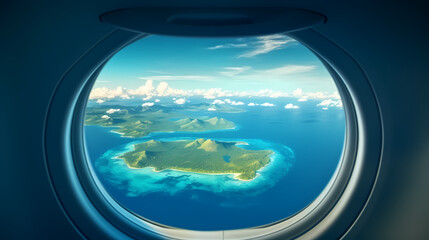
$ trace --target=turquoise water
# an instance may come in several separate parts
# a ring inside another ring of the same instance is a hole
[[[329,181],[337,166],[343,149],[345,126],[344,111],[340,108],[325,110],[316,107],[317,101],[300,102],[301,108],[285,112],[280,100],[269,99],[278,106],[267,108],[246,107],[247,113],[204,113],[196,112],[188,113],[197,116],[222,117],[236,123],[239,127],[233,130],[198,133],[181,132],[169,133],[154,133],[143,138],[123,138],[118,134],[111,132],[112,128],[107,128],[96,126],[85,126],[85,132],[88,154],[97,176],[111,196],[128,209],[146,218],[164,224],[176,227],[199,230],[224,230],[258,226],[280,220],[296,213],[312,202],[320,193]],[[249,144],[237,146],[249,149],[269,149],[274,151],[271,161],[267,166],[259,171],[256,178],[250,181],[236,180],[232,174],[214,175],[193,173],[170,170],[154,172],[152,168],[136,169],[129,169],[123,161],[114,157],[132,149],[134,144],[152,139],[164,141],[169,141],[201,138],[201,137],[224,141],[234,141],[245,142]]]
[[[276,184],[280,178],[286,174],[292,165],[294,160],[293,152],[287,147],[277,144],[257,139],[219,139],[215,138],[214,140],[221,141],[235,141],[246,142],[250,145],[237,145],[247,149],[268,149],[274,151],[269,164],[265,167],[257,172],[257,177],[250,181],[244,181],[235,179],[233,174],[203,174],[170,170],[166,170],[159,172],[155,172],[153,168],[133,169],[128,168],[124,161],[115,157],[134,149],[133,145],[147,140],[134,141],[108,151],[95,161],[95,168],[102,174],[104,178],[126,190],[129,197],[138,196],[143,196],[151,193],[158,192],[166,193],[173,195],[181,191],[203,190],[213,193],[223,193],[228,192],[229,197],[224,200],[221,204],[240,204],[236,201],[238,196],[242,199],[246,195],[255,195]],[[177,138],[157,138],[158,141],[193,140],[196,138],[175,137]]]

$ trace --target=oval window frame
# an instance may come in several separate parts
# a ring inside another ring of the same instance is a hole
[[[334,175],[321,194],[308,206],[294,215],[278,222],[253,228],[222,231],[197,231],[175,228],[159,224],[140,217],[128,211],[111,198],[93,175],[93,170],[86,158],[83,135],[83,118],[88,97],[96,77],[108,59],[121,49],[134,41],[148,35],[122,30],[116,30],[109,34],[90,49],[63,75],[51,99],[45,122],[44,146],[47,169],[53,189],[65,214],[76,229],[84,236],[90,238],[121,239],[157,239],[161,238],[178,239],[261,239],[322,238],[335,239],[340,238],[354,223],[365,206],[377,177],[383,140],[381,118],[376,97],[365,73],[353,57],[330,40],[313,30],[309,29],[287,34],[311,49],[320,58],[332,75],[341,95],[346,116],[346,137],[342,158]]]

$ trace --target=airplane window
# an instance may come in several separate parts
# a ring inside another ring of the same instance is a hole
[[[226,230],[253,227],[272,223],[291,216],[306,207],[321,193],[333,175],[340,161],[344,143],[346,123],[344,109],[334,81],[320,60],[308,49],[297,41],[285,35],[275,35],[240,38],[189,38],[158,36],[149,36],[134,42],[120,51],[107,62],[97,78],[90,94],[85,113],[85,142],[89,160],[99,180],[110,195],[125,208],[143,218],[169,226],[194,230]]]

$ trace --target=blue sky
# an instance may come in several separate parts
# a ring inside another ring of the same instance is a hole
[[[297,41],[282,35],[269,35],[271,36],[240,38],[189,38],[158,36],[149,36],[131,44],[116,54],[106,65],[97,80],[94,89],[99,88],[115,89],[119,86],[129,90],[135,89],[144,86],[155,89],[161,82],[170,88],[187,90],[220,88],[231,91],[258,91],[266,89],[291,93],[299,88],[305,93],[323,92],[325,95],[335,93],[337,90],[329,74],[320,61],[313,53]]]

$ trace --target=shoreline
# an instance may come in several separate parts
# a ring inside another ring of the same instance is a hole
[[[182,170],[170,168],[159,171],[157,171],[156,172],[155,167],[144,167],[147,168],[152,168],[152,171],[157,173],[159,172],[166,171],[170,170],[175,171],[187,173],[201,174],[212,175],[234,175],[234,177],[233,178],[240,181],[251,181],[255,179],[257,177],[247,180],[239,179],[238,176],[242,174],[240,173],[207,173],[197,172],[193,172]],[[128,164],[125,164],[131,169],[145,169],[143,168],[137,168],[128,166]]]
[[[119,156],[116,156],[111,158],[116,159],[120,159],[124,160],[125,165],[130,169],[135,169],[135,170],[148,168],[152,168],[152,171],[158,173],[164,171],[168,171],[168,170],[181,172],[188,173],[198,174],[215,175],[234,175],[233,179],[235,179],[241,181],[245,181],[247,182],[255,180],[260,175],[259,171],[263,170],[265,168],[271,163],[273,162],[273,158],[270,157],[270,160],[266,165],[259,169],[255,171],[255,177],[251,179],[245,180],[237,177],[243,173],[212,173],[194,172],[188,171],[171,168],[166,169],[159,171],[156,170],[155,167],[150,166],[141,168],[132,167],[127,164],[123,158],[119,158]],[[274,150],[272,154],[269,155],[273,155],[275,154]]]
[[[173,171],[188,173],[195,174],[217,175],[234,175],[233,179],[239,180],[240,181],[244,181],[248,182],[253,180],[257,178],[260,174],[257,171],[260,171],[256,169],[256,174],[254,178],[246,180],[242,179],[240,179],[237,177],[243,173],[207,173],[197,172],[193,172],[182,170],[170,168],[159,171],[155,170],[155,167],[150,166],[142,168],[138,168],[129,166],[125,161],[124,159],[120,158],[118,157],[120,156],[114,156],[116,157],[112,157],[112,159],[119,159],[124,160],[124,162],[128,169],[140,170],[143,169],[148,168],[152,168],[152,171],[156,173],[157,173],[170,170]],[[270,162],[268,164],[263,167],[263,168],[269,164]]]
[[[275,158],[274,157],[276,153],[274,150],[270,149],[269,150],[273,152],[274,153],[272,153],[269,155],[270,161],[264,166],[256,171],[255,170],[256,174],[260,174],[257,172],[259,172],[266,168],[266,166],[267,168],[269,164],[274,162]],[[256,176],[255,177],[256,179]]]
[[[151,136],[159,134],[181,133],[190,134],[194,133],[195,134],[201,134],[214,132],[223,131],[229,131],[239,129],[237,125],[232,128],[227,128],[214,130],[200,131],[171,131],[155,132],[151,132],[148,134],[144,136],[140,137],[135,137],[125,136],[124,137],[125,133],[116,132],[115,130],[111,130],[109,131],[122,136],[120,137],[127,138],[142,139],[151,137]],[[105,128],[105,127],[114,128],[121,128],[119,127],[113,127],[97,125],[84,125],[87,126],[97,126]]]
[[[128,149],[122,152],[116,156],[112,157],[112,159],[119,159],[123,160],[128,169],[135,169],[135,170],[148,168],[152,168],[152,171],[157,173],[160,172],[168,170],[181,172],[195,174],[219,175],[234,175],[233,178],[235,180],[247,182],[255,180],[257,177],[261,175],[261,172],[274,162],[276,153],[278,153],[273,149],[265,149],[273,152],[269,155],[270,161],[265,165],[259,169],[255,171],[255,177],[251,179],[245,180],[237,177],[243,173],[213,173],[195,172],[182,170],[171,168],[165,169],[160,171],[156,171],[155,168],[150,166],[141,168],[132,167],[128,165],[125,161],[125,159],[118,157],[121,155],[133,149],[135,150],[135,145],[149,141],[153,140],[158,141],[163,141],[161,140],[150,139],[146,140],[143,140],[140,142],[136,143],[134,143],[140,140],[137,140],[129,143],[127,143],[132,145],[132,149]],[[250,145],[249,143],[242,140],[235,141],[219,140],[213,139],[213,140],[221,142],[235,143],[235,145]],[[185,139],[175,139],[174,137],[172,138],[176,140],[170,140],[173,141],[190,141],[198,139],[199,138]]]

